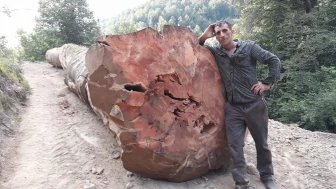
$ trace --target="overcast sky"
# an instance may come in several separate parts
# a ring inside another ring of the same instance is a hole
[[[8,7],[11,11],[11,17],[7,17],[4,13],[0,13],[0,36],[4,35],[7,37],[8,45],[12,47],[17,46],[18,42],[16,31],[21,28],[25,31],[31,32],[35,24],[35,17],[37,14],[38,4],[38,0],[0,0],[0,10],[4,6]],[[150,0],[123,0],[119,1],[105,0],[87,0],[90,10],[93,11],[94,15],[96,19],[106,19],[117,16],[119,14],[124,10],[131,9],[137,6],[145,3]]]

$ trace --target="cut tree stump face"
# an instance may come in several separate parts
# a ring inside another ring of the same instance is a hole
[[[86,55],[86,66],[88,70],[87,90],[90,103],[94,111],[102,117],[104,121],[116,135],[122,150],[122,161],[125,169],[140,175],[158,179],[180,182],[192,179],[200,176],[212,169],[216,169],[229,164],[229,154],[227,146],[224,119],[224,108],[225,102],[222,92],[222,82],[213,55],[205,48],[199,45],[197,39],[189,28],[174,26],[165,26],[161,34],[150,27],[131,34],[102,36],[97,39],[97,44],[90,47]]]

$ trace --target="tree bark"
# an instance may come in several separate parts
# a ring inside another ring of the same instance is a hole
[[[307,13],[311,12],[312,6],[312,4],[310,0],[304,0],[306,13]]]
[[[45,57],[48,62],[49,63],[53,66],[58,68],[62,68],[62,66],[59,59],[59,54],[60,48],[52,48],[54,49],[50,49],[46,52]]]
[[[80,46],[73,44],[66,44],[59,48],[59,59],[62,66],[66,73],[65,72],[65,77],[64,81],[67,86],[68,86],[70,90],[77,94],[81,100],[89,104],[89,100],[87,94],[86,88],[87,78],[87,73],[88,75],[87,69],[85,65],[85,58],[88,48],[86,47]]]
[[[95,113],[101,117],[103,121],[115,134],[122,150],[121,158],[124,168],[134,173],[151,178],[180,182],[196,178],[206,173],[210,170],[222,167],[228,167],[230,163],[224,121],[224,112],[225,100],[222,94],[222,82],[213,56],[209,50],[199,45],[196,37],[191,30],[185,27],[169,26],[164,26],[163,32],[159,33],[151,28],[147,28],[131,34],[102,36],[97,39],[97,43],[89,48],[86,53],[86,65],[84,69],[82,62],[76,69],[87,70],[84,80],[77,85],[86,85],[88,101]],[[72,68],[68,64],[64,67],[70,76],[74,73],[67,69]],[[77,82],[78,74],[71,81]]]

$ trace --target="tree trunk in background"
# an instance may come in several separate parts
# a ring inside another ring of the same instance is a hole
[[[210,170],[228,166],[230,162],[224,122],[224,109],[225,101],[222,94],[222,82],[213,55],[205,48],[199,45],[196,38],[190,29],[184,27],[170,26],[165,26],[161,34],[151,28],[147,28],[137,32],[125,35],[102,36],[97,39],[98,43],[90,47],[86,54],[86,69],[81,62],[76,69],[88,71],[86,88],[89,102],[94,111],[115,134],[122,150],[121,158],[124,168],[134,173],[151,178],[180,182],[196,178],[206,173]],[[69,76],[73,75],[72,69],[68,64],[64,66]],[[78,74],[75,74],[74,81],[76,86]],[[86,76],[84,80],[80,85],[85,85]],[[70,51],[65,57],[71,57]],[[72,65],[76,62],[71,59]],[[84,59],[78,58],[80,62]],[[63,50],[68,51],[63,46]]]
[[[307,13],[311,12],[312,6],[312,4],[310,0],[304,0],[305,4],[305,9]]]
[[[69,87],[69,89],[78,95],[83,102],[89,103],[89,102],[86,89],[87,75],[88,74],[87,69],[85,65],[85,58],[88,48],[86,47],[76,45],[72,44],[66,44],[61,47],[59,58],[63,68],[66,72],[65,81],[64,79],[65,84]]]
[[[87,80],[86,78],[88,73],[85,64],[85,56],[88,49],[87,47],[80,46],[73,44],[66,44],[61,47],[48,50],[46,54],[46,58],[48,62],[52,65],[59,65],[55,67],[63,68],[65,71],[65,76],[64,81],[71,91],[77,94],[82,101],[89,103],[86,90],[86,84]]]
[[[61,48],[52,48],[54,49],[50,49],[46,52],[45,57],[48,62],[49,63],[55,67],[60,68],[62,68],[61,61],[60,63],[59,56],[59,52]]]

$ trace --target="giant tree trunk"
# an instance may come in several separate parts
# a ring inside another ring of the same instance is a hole
[[[66,44],[61,47],[48,50],[46,54],[46,58],[50,64],[55,65],[59,65],[55,67],[63,68],[65,71],[64,81],[71,91],[72,91],[78,95],[80,99],[87,103],[89,103],[86,90],[87,74],[88,74],[87,69],[85,65],[85,59],[86,53],[88,49],[87,47],[80,46],[73,44]]]
[[[116,135],[122,151],[122,161],[125,169],[138,174],[152,178],[161,179],[178,182],[189,180],[201,176],[210,170],[229,166],[229,153],[227,147],[224,120],[224,109],[225,101],[222,94],[222,82],[213,56],[207,49],[199,45],[196,38],[190,29],[184,27],[170,26],[165,26],[161,34],[151,28],[147,28],[137,32],[125,35],[113,35],[99,37],[96,45],[91,46],[86,54],[87,82],[87,88],[88,99],[92,108],[103,120]]]
[[[53,66],[58,68],[62,68],[61,61],[60,63],[59,57],[60,49],[62,48],[52,48],[54,49],[50,49],[46,52],[45,57],[48,62],[49,63]]]

